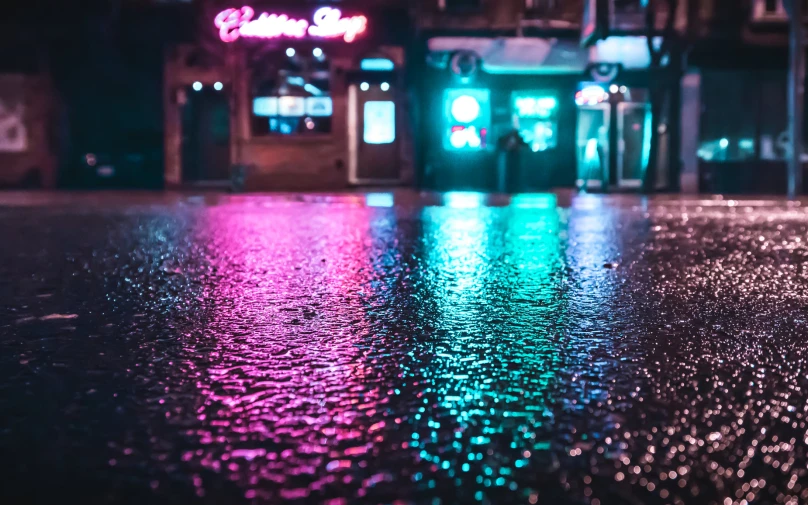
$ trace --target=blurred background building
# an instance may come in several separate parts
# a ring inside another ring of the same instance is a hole
[[[735,193],[781,193],[785,192],[787,39],[788,19],[781,0],[343,0],[278,1],[172,0],[91,0],[75,3],[41,0],[9,8],[0,22],[0,186],[161,188],[204,187],[244,190],[329,189],[384,185],[493,191],[536,191],[575,186],[593,191],[695,191]]]

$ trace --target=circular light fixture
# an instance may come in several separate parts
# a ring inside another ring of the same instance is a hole
[[[449,141],[452,146],[456,149],[461,149],[467,145],[467,135],[465,130],[458,130],[451,133]]]
[[[370,87],[370,86],[367,82],[363,82],[362,84],[361,82],[360,89],[363,91],[368,91]]]
[[[213,86],[216,91],[221,91],[223,88],[223,84],[220,82],[215,82]]]
[[[203,88],[203,84],[199,81],[195,81],[192,86],[195,91],[201,91]]]
[[[294,57],[296,53],[295,49],[293,48],[287,48],[286,51],[286,55],[290,58]]]
[[[615,84],[612,84],[609,89],[610,92],[614,94],[615,92],[616,94],[619,90],[619,86]]]
[[[619,90],[620,92],[621,93],[626,94],[628,90],[629,89],[625,86],[620,86]]]
[[[387,91],[391,88],[390,87],[389,83],[385,82],[384,81],[381,85],[381,90],[383,91]]]
[[[476,98],[470,95],[461,95],[452,102],[450,111],[453,118],[460,123],[470,123],[479,117],[481,110],[480,104]]]
[[[720,148],[725,149],[729,146],[729,140],[726,138],[722,138],[721,140],[720,138],[719,144]]]
[[[324,54],[322,49],[318,47],[313,49],[312,53],[315,58],[321,58],[323,55]]]

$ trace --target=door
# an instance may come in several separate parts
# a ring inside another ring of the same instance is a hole
[[[578,106],[578,112],[577,133],[576,138],[578,183],[578,187],[597,188],[604,187],[608,182],[609,162],[610,106],[607,102],[602,104]]]
[[[221,181],[229,179],[230,165],[230,120],[227,96],[219,83],[215,88],[210,86],[199,88],[199,82],[193,87],[186,90],[186,101],[182,108],[182,178],[184,182]]]
[[[622,102],[617,105],[617,131],[618,138],[617,149],[617,187],[622,188],[641,188],[645,171],[648,165],[650,150],[651,135],[650,116],[650,103]]]
[[[349,112],[348,116],[349,146],[349,182],[353,184],[380,183],[397,183],[400,179],[400,149],[398,107],[395,99],[396,91],[392,83],[384,82],[371,83],[366,82],[352,83],[349,88]]]

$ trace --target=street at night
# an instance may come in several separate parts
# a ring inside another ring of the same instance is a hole
[[[253,503],[400,504],[729,504],[808,503],[808,338],[808,207],[783,200],[667,197],[446,194],[399,191],[391,193],[293,194],[250,196],[112,193],[54,195],[11,193],[0,196],[0,429],[0,503],[249,504]]]

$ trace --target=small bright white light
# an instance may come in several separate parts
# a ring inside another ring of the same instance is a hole
[[[367,82],[363,82],[362,84],[361,82],[360,89],[363,91],[368,91],[370,87],[370,86]]]
[[[729,145],[729,141],[727,138],[723,138],[719,140],[719,145],[722,149],[726,149]]]
[[[321,58],[323,55],[323,50],[320,48],[314,48],[312,53],[315,58]]]
[[[388,91],[390,87],[389,83],[385,82],[384,81],[381,85],[381,90],[384,91]]]
[[[544,109],[554,109],[557,105],[557,100],[553,97],[543,97],[538,99],[536,103],[539,108]]]
[[[451,116],[457,121],[461,123],[470,123],[479,117],[481,109],[480,105],[477,99],[470,95],[462,95],[454,100],[451,105]]]
[[[620,86],[619,91],[623,94],[627,93],[628,89],[626,86]]]
[[[614,84],[612,84],[609,89],[612,94],[617,93],[619,90],[620,89],[618,85]]]
[[[203,85],[201,82],[197,81],[195,82],[194,82],[192,86],[195,91],[200,91],[203,89]]]
[[[454,148],[459,149],[464,148],[467,144],[467,133],[463,130],[458,130],[451,133],[450,138],[450,143]]]
[[[286,55],[290,58],[294,57],[296,53],[295,49],[293,48],[287,48],[286,53]]]
[[[221,91],[223,88],[223,84],[220,82],[215,82],[213,86],[216,91]]]

